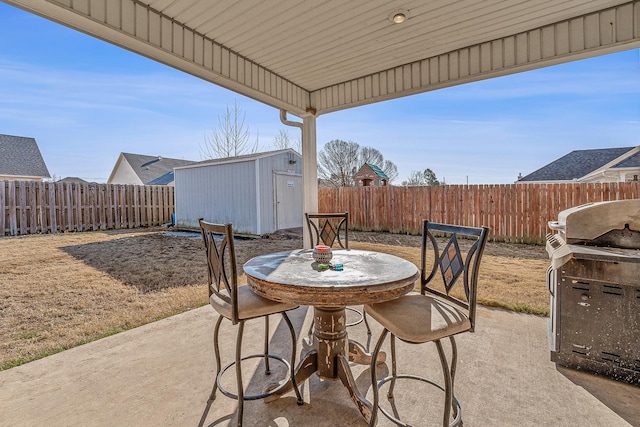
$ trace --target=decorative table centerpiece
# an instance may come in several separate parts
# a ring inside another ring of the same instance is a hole
[[[331,260],[333,255],[330,247],[325,245],[316,245],[313,250],[313,257],[315,261],[319,264],[328,264]]]

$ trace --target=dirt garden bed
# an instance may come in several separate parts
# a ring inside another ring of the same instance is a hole
[[[202,243],[197,233],[174,233],[159,228],[0,238],[0,371],[86,342],[207,304],[206,269]],[[548,309],[548,295],[545,285],[545,271],[549,261],[543,247],[489,242],[481,270],[479,297],[482,304],[545,315]],[[392,253],[419,264],[420,237],[382,233],[351,232],[349,245],[355,249],[366,249]],[[267,238],[237,240],[236,249],[239,265],[260,254],[302,247],[301,239],[296,233],[274,234]]]

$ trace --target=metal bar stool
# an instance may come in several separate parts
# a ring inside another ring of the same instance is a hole
[[[446,427],[462,425],[462,414],[460,405],[454,394],[454,383],[457,361],[457,348],[454,336],[463,332],[473,332],[475,327],[478,271],[489,231],[487,227],[477,228],[434,223],[425,220],[423,224],[421,258],[421,293],[411,293],[391,301],[365,306],[365,312],[381,324],[384,329],[374,349],[371,360],[376,361],[387,334],[391,333],[391,375],[377,382],[376,363],[371,363],[371,378],[373,389],[373,408],[369,427],[376,424],[378,410],[397,425],[409,426],[396,415],[379,405],[379,390],[385,383],[390,382],[387,398],[393,405],[395,382],[399,379],[409,379],[422,381],[444,391],[445,397],[442,425]],[[397,373],[395,338],[410,344],[435,343],[444,375],[444,385],[418,375]],[[459,248],[458,235],[473,241],[465,257]],[[441,252],[433,232],[450,237],[447,244]],[[451,346],[451,361],[449,364],[441,340],[448,338]],[[459,277],[463,286],[462,291],[453,296],[450,292]],[[440,278],[441,282],[437,286],[435,278]]]
[[[238,400],[237,426],[242,426],[244,401],[265,398],[276,393],[283,387],[287,385],[288,381],[282,381],[278,386],[263,393],[251,395],[244,394],[241,364],[245,360],[253,358],[264,358],[265,374],[270,374],[269,360],[273,359],[287,366],[290,379],[297,397],[297,404],[302,405],[303,401],[295,379],[296,339],[295,330],[285,311],[297,308],[295,304],[288,304],[272,301],[257,295],[247,286],[237,287],[237,271],[232,226],[231,224],[214,224],[198,219],[206,249],[208,272],[208,277],[210,304],[219,314],[214,330],[214,347],[217,369],[216,376],[209,400],[214,401],[217,389],[226,396]],[[291,336],[292,343],[291,356],[289,361],[277,355],[269,354],[269,318],[270,314],[281,314],[287,325]],[[241,347],[245,321],[262,317],[265,319],[264,353],[242,357]],[[235,353],[235,360],[221,368],[219,341],[219,331],[223,319],[229,319],[233,325],[238,325]],[[221,387],[221,379],[224,373],[233,366],[235,367],[237,395]]]

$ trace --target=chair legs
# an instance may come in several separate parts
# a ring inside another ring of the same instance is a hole
[[[449,369],[445,353],[442,344],[440,340],[436,340],[435,342],[441,362],[443,372],[444,376],[445,388],[445,400],[443,418],[443,427],[449,426],[449,422],[451,410],[452,398],[452,384],[451,373]]]
[[[297,349],[297,341],[295,331],[291,322],[289,318],[285,312],[283,312],[282,315],[289,329],[292,341],[292,347],[290,367],[290,379],[296,395],[298,405],[303,405],[303,401],[302,396],[299,390],[295,376],[296,361]]]
[[[449,337],[452,352],[452,356],[450,369],[451,375],[451,391],[452,401],[455,397],[455,392],[454,387],[455,381],[455,377],[457,362],[457,346],[455,340],[453,336]],[[452,402],[452,406],[454,419],[457,419],[459,416],[458,409],[458,405],[454,402]],[[462,425],[462,422],[459,424]]]
[[[265,375],[270,375],[271,371],[270,372],[269,357],[268,358],[269,350],[269,316],[264,317],[265,321],[265,325],[264,344],[264,351]]]
[[[241,363],[242,359],[241,350],[242,341],[244,326],[244,321],[240,321],[238,324],[238,328],[236,341],[235,364],[236,372],[237,394],[238,406],[237,413],[238,411],[237,420],[237,427],[241,427],[243,419],[244,399],[244,391],[241,367]]]
[[[449,337],[451,345],[451,365],[449,365],[441,340],[434,340],[442,367],[444,379],[444,386],[422,377],[414,375],[402,374],[397,374],[395,337],[392,333],[390,342],[391,350],[391,374],[378,382],[376,371],[376,360],[386,337],[389,332],[385,327],[377,342],[371,357],[372,361],[370,369],[373,394],[372,413],[369,424],[370,427],[375,426],[377,422],[378,412],[382,412],[386,417],[399,426],[410,426],[400,420],[394,401],[394,387],[397,379],[410,379],[423,381],[440,389],[445,393],[445,399],[442,423],[443,427],[462,426],[460,405],[454,395],[454,380],[457,361],[457,347],[453,336]],[[386,382],[390,382],[389,390],[387,396],[393,408],[393,415],[379,405],[379,390]],[[453,420],[450,419],[453,410]]]
[[[297,341],[295,331],[289,318],[285,312],[281,313],[288,327],[291,336],[292,346],[290,361],[288,361],[279,356],[269,354],[269,325],[268,316],[265,316],[265,330],[264,353],[257,355],[253,355],[242,357],[242,341],[245,321],[239,321],[236,340],[235,356],[234,361],[221,368],[221,361],[219,345],[219,331],[223,316],[219,316],[216,322],[214,333],[214,349],[216,360],[216,375],[213,387],[209,397],[210,402],[214,400],[216,392],[218,389],[226,396],[238,400],[237,419],[237,426],[241,427],[243,422],[244,400],[255,400],[267,397],[275,393],[288,384],[287,381],[263,393],[254,395],[245,395],[244,391],[241,361],[251,358],[259,357],[264,359],[266,376],[270,374],[269,359],[276,359],[288,367],[290,379],[297,398],[297,402],[300,406],[304,403],[295,378],[295,363],[297,351]],[[221,383],[222,376],[232,365],[235,365],[237,394],[234,394],[222,388]]]
[[[376,364],[377,358],[385,338],[389,330],[384,329],[379,338],[377,342],[373,352],[371,356],[372,361],[370,366],[371,380],[373,392],[373,401],[371,417],[369,423],[369,427],[373,427],[376,425],[379,406],[379,389],[382,383],[378,383],[377,379],[376,368]]]
[[[209,400],[212,401],[215,399],[215,395],[217,390],[218,383],[217,378],[221,371],[221,362],[219,346],[219,331],[221,323],[224,317],[219,315],[215,325],[214,332],[214,349],[216,360],[216,375],[214,380],[214,384],[212,390],[210,394]]]

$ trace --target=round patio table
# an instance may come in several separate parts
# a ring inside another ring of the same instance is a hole
[[[258,294],[272,300],[314,306],[314,330],[311,342],[306,342],[307,351],[297,368],[295,378],[300,384],[315,372],[323,379],[340,379],[364,418],[368,421],[371,416],[371,403],[358,391],[348,361],[368,365],[372,358],[360,344],[347,338],[345,306],[383,302],[397,298],[411,291],[420,275],[417,267],[411,262],[389,254],[357,250],[333,250],[332,265],[343,264],[342,272],[332,269],[322,270],[313,259],[311,250],[293,250],[254,257],[243,266],[248,285]],[[290,391],[290,386],[282,389],[280,395]],[[384,362],[384,353],[377,361]]]

